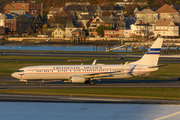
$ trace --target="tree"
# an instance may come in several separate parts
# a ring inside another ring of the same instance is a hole
[[[99,35],[103,36],[104,34],[104,30],[113,30],[111,29],[113,28],[109,27],[103,25],[101,25],[97,27],[96,31],[98,34]]]
[[[83,28],[84,26],[82,22],[79,22],[78,24],[78,28]]]
[[[93,20],[92,16],[86,24],[87,27],[90,27],[90,24]]]

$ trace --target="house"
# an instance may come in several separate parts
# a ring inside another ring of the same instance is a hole
[[[165,37],[172,36],[170,37],[179,36],[179,26],[175,25],[175,23],[171,20],[159,20],[157,24],[156,25],[156,29],[154,31],[154,35],[156,38],[159,34],[160,35]]]
[[[65,36],[65,27],[60,27],[58,26],[51,34],[52,37],[57,38],[64,38]]]
[[[159,14],[159,18],[160,20],[167,19],[171,19],[175,17],[178,17],[179,13],[179,12],[167,4],[163,5],[162,7],[155,11],[155,12]]]
[[[94,19],[94,16],[88,15],[79,15],[78,18],[77,22],[80,23],[80,21],[83,25],[85,30],[86,29],[87,30],[88,29],[87,24],[88,23],[90,18]]]
[[[154,29],[154,27],[152,25],[148,24],[143,24],[141,20],[137,20],[135,24],[130,25],[131,27],[132,32],[131,30],[131,32],[133,36],[147,36],[151,33],[153,33]]]
[[[102,16],[103,11],[99,5],[98,7],[96,7],[94,14],[94,16]]]
[[[34,33],[38,32],[38,30],[42,28],[43,24],[43,23],[42,19],[40,15],[34,15],[24,14],[26,15],[22,15],[17,17],[17,32],[18,34],[27,33],[32,33],[36,32]]]
[[[115,22],[112,20],[107,16],[98,16],[90,23],[90,27],[88,28],[89,32],[89,36],[93,37],[97,36],[97,34],[96,30],[98,26],[103,25],[109,27],[111,27],[113,30],[115,27]]]
[[[143,9],[143,10],[138,12],[135,14],[135,18],[138,20],[141,20],[143,24],[149,23],[153,21],[153,22],[157,22],[158,20],[158,13],[155,12],[148,8],[149,9]]]
[[[131,26],[130,25],[134,24],[136,21],[136,19],[130,15],[129,17],[125,18],[124,24],[125,28],[123,28],[127,30],[131,29]]]
[[[33,30],[35,33],[39,31],[41,29],[42,29],[43,24],[44,26],[44,22],[42,16],[39,14],[29,14],[34,17],[34,19],[32,25]]]
[[[4,22],[6,15],[5,13],[0,13],[0,26],[4,27]]]
[[[2,26],[2,27],[7,29],[5,29],[7,34],[9,32],[10,33],[11,32],[12,33],[16,31],[17,29],[16,24],[17,26],[16,21],[16,16],[15,16],[11,14],[0,13],[0,26]]]
[[[149,8],[145,7],[136,7],[134,10],[134,17],[136,13],[145,9],[149,9],[155,12],[158,8],[159,9],[160,8],[152,7],[147,7]]]
[[[85,37],[85,31],[78,29],[75,30],[71,32],[71,37],[74,38],[74,37],[83,38]]]
[[[124,30],[125,28],[125,17],[122,15],[116,15],[115,17],[114,15],[115,28],[120,30]]]
[[[65,28],[65,34],[66,38],[71,38],[72,36],[71,32],[77,29],[83,30],[81,29],[83,28],[78,28],[74,27],[73,23],[71,23],[73,22],[69,20],[66,25]]]
[[[104,37],[124,37],[124,30],[104,30]]]
[[[109,16],[108,13],[116,15],[123,15],[123,11],[122,7],[115,5],[117,6],[113,6],[108,4],[109,5],[101,6],[101,10],[103,11],[102,15],[105,16]]]
[[[10,14],[6,14],[6,18],[4,20],[4,28],[6,28],[6,29],[8,33],[8,34],[12,34],[16,32],[17,30],[17,22],[16,24],[17,21],[16,16],[14,16]]]
[[[12,3],[8,4],[5,5],[4,10],[5,13],[11,12],[16,13],[20,15],[27,14],[27,13],[30,14],[41,14],[39,15],[43,16],[44,10],[46,6],[46,4],[44,3],[38,3],[35,1],[33,1],[30,3],[26,1],[21,1],[13,0]]]
[[[179,12],[180,12],[180,5],[173,5],[172,8],[173,8]]]

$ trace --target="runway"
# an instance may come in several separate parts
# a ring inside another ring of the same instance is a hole
[[[171,78],[171,80],[153,80],[149,79],[149,80],[128,79],[110,80],[106,80],[96,81],[95,79],[95,85],[83,84],[79,84],[65,83],[61,81],[44,81],[46,82],[38,81],[29,81],[27,85],[26,85],[18,80],[13,78],[10,76],[0,76],[0,89],[64,89],[83,88],[144,88],[142,87],[149,88],[180,88],[180,80],[179,82],[178,78]]]

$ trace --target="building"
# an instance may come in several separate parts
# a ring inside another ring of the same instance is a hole
[[[94,16],[88,15],[79,15],[78,18],[78,20],[76,20],[79,24],[81,21],[82,25],[83,23],[84,29],[88,29],[87,24],[89,22],[90,18],[94,19]]]
[[[155,12],[159,14],[159,18],[160,20],[167,19],[171,19],[175,17],[178,17],[179,13],[178,11],[177,11],[173,8],[167,4],[163,5],[162,7],[155,11]]]
[[[6,28],[6,29],[8,33],[8,34],[12,34],[16,33],[17,29],[17,23],[16,16],[14,16],[10,14],[6,14],[6,17],[4,21],[4,28]]]
[[[6,15],[5,13],[0,13],[0,26],[4,27],[4,22]]]
[[[104,30],[104,37],[124,37],[124,30]]]
[[[166,37],[170,37],[168,36],[172,37],[179,36],[179,26],[175,25],[175,23],[171,20],[159,20],[157,24],[156,25],[156,29],[154,31],[154,36],[157,37],[159,35]]]
[[[64,38],[65,36],[65,28],[64,27],[60,27],[58,26],[51,34],[52,37],[57,38]]]
[[[135,14],[135,18],[138,20],[141,20],[143,24],[149,23],[153,21],[153,22],[157,22],[158,20],[158,13],[155,12],[150,9],[143,9],[143,10],[138,12]]]
[[[152,25],[148,24],[143,24],[141,20],[137,20],[139,21],[136,21],[136,23],[131,25],[131,28],[132,32],[131,30],[132,36],[148,36],[149,34],[154,32],[154,27]]]
[[[16,13],[20,15],[27,14],[41,14],[39,15],[43,16],[44,10],[44,9],[46,6],[46,4],[42,3],[37,3],[36,1],[32,1],[30,4],[28,1],[24,2],[26,1],[21,1],[13,0],[12,3],[8,4],[7,3],[3,9],[5,13],[12,12],[12,13]]]
[[[89,36],[94,37],[98,36],[97,35],[97,34],[96,30],[98,26],[103,25],[109,27],[111,27],[113,30],[115,27],[115,22],[112,20],[107,16],[98,16],[90,23],[90,27],[88,28],[89,30]]]
[[[129,17],[125,18],[124,24],[125,28],[123,28],[127,30],[131,29],[131,25],[135,23],[136,21],[136,19],[130,15]]]
[[[43,19],[42,21],[41,15],[35,15],[23,14],[25,15],[18,16],[17,19],[17,32],[18,34],[27,33],[34,33],[38,32],[38,30],[42,28],[43,24]]]
[[[74,30],[78,29],[82,30],[82,28],[78,28],[74,27],[74,26],[72,22],[73,21],[68,21],[65,27],[65,34],[66,38],[71,38],[72,36],[72,34],[71,34]]]
[[[74,38],[85,38],[85,31],[78,29],[75,30],[71,32],[71,37]]]

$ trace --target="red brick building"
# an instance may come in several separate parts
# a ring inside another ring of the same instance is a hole
[[[16,21],[17,21],[15,16],[14,16],[10,14],[6,14],[6,17],[4,21],[4,28],[6,28],[6,32],[9,34],[12,34],[17,31],[17,25]]]
[[[20,15],[28,13],[29,14],[40,14],[42,17],[43,15],[44,8],[47,6],[43,3],[31,2],[32,3],[21,1],[13,0],[12,3],[8,4],[4,7],[4,12],[6,13],[11,12],[16,13]]]

